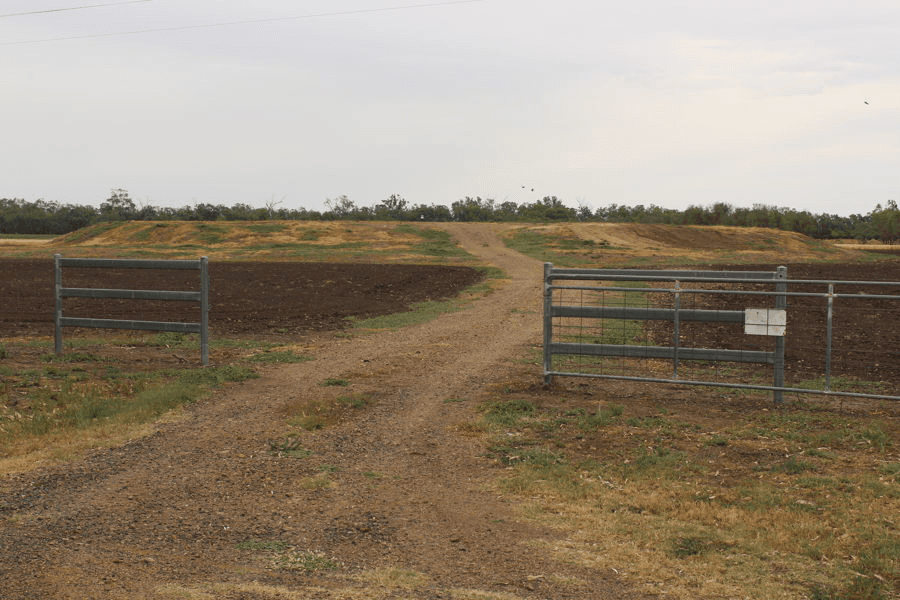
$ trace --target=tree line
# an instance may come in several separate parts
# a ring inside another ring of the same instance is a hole
[[[479,197],[467,197],[453,202],[450,206],[413,204],[396,193],[372,206],[359,206],[346,196],[326,200],[324,211],[285,208],[273,200],[260,207],[239,203],[230,206],[202,203],[175,208],[137,205],[125,189],[115,189],[99,207],[65,204],[42,200],[0,199],[0,234],[65,234],[96,223],[112,221],[219,221],[306,220],[348,220],[494,222],[553,222],[568,221],[684,225],[712,225],[773,228],[800,233],[816,238],[871,240],[894,243],[900,238],[900,210],[893,199],[878,205],[869,213],[846,216],[820,214],[756,203],[750,208],[738,207],[722,202],[706,206],[690,206],[683,210],[668,209],[653,204],[629,206],[614,203],[594,210],[584,205],[569,207],[554,195],[530,203],[500,202]]]

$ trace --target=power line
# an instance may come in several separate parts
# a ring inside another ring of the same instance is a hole
[[[51,9],[17,13],[6,14],[0,15],[0,18],[14,17],[50,13],[86,9],[136,3],[149,2],[153,0],[126,0],[122,1],[99,4],[71,7]]]
[[[309,14],[296,16],[253,19],[207,24],[181,26],[96,34],[7,42],[0,42],[0,46],[31,44],[60,41],[66,41],[153,33],[160,32],[168,32],[249,24],[268,23],[329,17],[395,11],[453,5],[481,2],[485,0],[447,0],[431,3],[351,10]],[[131,0],[135,1],[151,1],[149,0]]]

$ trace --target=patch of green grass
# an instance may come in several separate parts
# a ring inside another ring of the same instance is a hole
[[[677,477],[680,466],[683,465],[687,457],[685,452],[676,450],[663,446],[659,446],[651,448],[642,448],[628,465],[628,471],[637,474],[639,473],[648,474],[664,472],[666,477]]]
[[[162,332],[155,335],[145,342],[148,346],[155,347],[199,349],[200,345],[199,334],[188,334],[177,332]]]
[[[343,396],[339,396],[337,400],[341,403],[343,403],[353,408],[358,409],[363,408],[371,403],[374,397],[372,393],[368,392],[361,392]]]
[[[305,228],[299,238],[303,241],[318,241],[321,236],[324,232],[320,229],[312,228]]]
[[[192,403],[205,394],[206,389],[203,385],[176,380],[152,385],[149,378],[144,380],[134,379],[124,379],[112,384],[74,385],[72,381],[65,381],[61,387],[52,393],[48,390],[30,396],[32,407],[26,418],[18,419],[7,424],[0,439],[12,445],[22,436],[41,436],[56,432],[86,429],[100,423],[113,423],[125,425],[138,424],[149,421],[178,406]]]
[[[411,234],[420,237],[423,241],[413,247],[412,251],[423,255],[443,258],[470,259],[475,258],[456,244],[449,233],[443,230],[429,227],[419,227],[409,224],[400,224],[394,230],[400,233]]]
[[[66,353],[62,355],[50,354],[44,354],[40,357],[43,362],[73,362],[77,363],[100,362],[104,360],[104,359],[92,353],[79,353]]]
[[[671,540],[671,555],[676,558],[684,558],[704,555],[709,552],[716,551],[720,551],[728,548],[728,545],[719,540],[703,536],[682,536]]]
[[[0,239],[25,239],[44,240],[48,240],[55,239],[57,236],[53,234],[26,234],[4,233],[0,233]]]
[[[346,379],[340,378],[326,378],[321,384],[322,386],[329,387],[346,387],[350,385],[350,381]]]
[[[213,245],[222,243],[229,231],[229,227],[203,222],[199,222],[194,226],[197,233],[197,238],[204,244],[209,245]]]
[[[719,434],[716,434],[704,441],[705,446],[718,447],[725,447],[729,445],[729,440],[725,437]]]
[[[244,228],[255,233],[267,234],[268,233],[276,233],[285,231],[287,227],[284,223],[270,222],[263,223],[254,223],[245,225]]]
[[[355,330],[396,330],[401,328],[429,322],[444,314],[457,312],[463,310],[469,306],[471,302],[466,298],[474,296],[482,296],[491,291],[492,287],[488,282],[481,282],[468,287],[461,293],[460,297],[443,300],[426,301],[412,304],[410,310],[401,312],[364,319],[347,318]]]
[[[492,402],[487,404],[482,407],[484,420],[491,424],[509,427],[517,425],[519,421],[525,418],[532,417],[536,411],[535,405],[530,401],[522,399],[513,399],[508,401]]]
[[[844,585],[834,586],[815,585],[809,589],[809,600],[887,600],[894,597],[887,583],[867,576],[856,576],[853,580]]]
[[[618,417],[622,416],[624,409],[621,405],[612,404],[604,407],[599,408],[597,412],[588,414],[581,415],[578,419],[578,427],[582,430],[586,431],[595,430],[609,425],[615,421]]]
[[[800,460],[793,456],[771,468],[771,472],[784,473],[793,475],[797,475],[808,471],[815,471],[816,469],[812,463]]]
[[[89,226],[75,231],[63,237],[63,241],[67,244],[77,244],[82,243],[92,238],[97,237],[105,233],[125,225],[121,222],[110,221]]]
[[[608,245],[605,241],[597,242],[593,240],[580,238],[576,236],[564,237],[557,234],[547,234],[524,228],[515,231],[504,239],[506,246],[519,252],[543,262],[552,262],[555,266],[573,268],[597,268],[597,252],[623,249]]]
[[[198,369],[193,369],[181,371],[178,376],[179,381],[186,384],[195,385],[217,386],[227,382],[238,382],[260,377],[252,368],[238,365],[225,365],[223,366]]]

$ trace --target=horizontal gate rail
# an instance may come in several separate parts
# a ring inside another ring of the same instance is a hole
[[[554,371],[553,360],[554,355],[572,355],[602,357],[619,357],[672,360],[674,378],[615,376],[642,381],[689,383],[678,377],[678,361],[713,361],[768,364],[774,367],[773,384],[764,388],[774,391],[776,402],[781,402],[784,379],[784,336],[776,336],[775,351],[744,350],[680,347],[679,331],[681,322],[718,323],[743,323],[747,317],[744,310],[680,309],[680,297],[685,294],[733,293],[746,295],[748,291],[682,288],[681,283],[732,283],[773,284],[775,290],[755,293],[775,297],[776,308],[784,309],[787,303],[786,268],[781,266],[777,271],[724,271],[601,269],[559,269],[545,262],[544,275],[544,380],[549,384],[554,376],[588,376],[614,378],[608,375]],[[674,346],[558,342],[553,339],[553,318],[588,319],[604,319],[672,322],[674,329]],[[630,292],[646,289],[611,285],[554,285],[569,281],[625,282],[674,282],[674,289],[645,288],[655,293],[669,293],[675,296],[675,308],[656,308],[617,306],[578,306],[553,304],[554,290],[607,291]]]
[[[196,333],[200,334],[201,361],[204,366],[208,366],[208,318],[209,306],[208,299],[209,281],[207,256],[196,260],[157,260],[123,259],[65,258],[57,253],[54,258],[55,294],[55,352],[59,355],[63,352],[62,327],[74,327],[160,331],[184,333]],[[186,291],[140,290],[94,288],[67,288],[62,286],[62,267],[74,268],[178,270],[199,270],[201,288],[200,292]],[[62,298],[75,298],[178,301],[191,301],[200,303],[201,319],[199,323],[72,317],[63,317]]]

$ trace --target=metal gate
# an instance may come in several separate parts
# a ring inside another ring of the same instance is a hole
[[[729,271],[606,269],[560,269],[544,263],[544,331],[543,366],[545,382],[550,383],[554,376],[575,376],[772,391],[776,402],[782,401],[784,392],[808,393],[892,399],[900,399],[900,360],[898,364],[898,382],[878,382],[876,389],[848,383],[849,390],[833,389],[832,373],[834,342],[833,313],[834,301],[877,301],[882,319],[900,320],[900,296],[882,293],[835,293],[835,286],[886,286],[893,291],[900,283],[805,280],[789,280],[786,266],[772,271]],[[804,343],[787,335],[792,326],[807,321],[806,313],[788,312],[789,298],[822,300],[822,338],[816,337],[822,356],[815,364],[821,374],[808,380],[809,364],[788,364],[797,381],[785,382],[786,339],[798,346]],[[891,362],[889,348],[872,348],[884,354],[877,362]]]
[[[207,256],[196,260],[139,260],[117,259],[64,258],[58,253],[54,257],[55,297],[55,354],[63,354],[62,327],[68,326],[75,327],[142,330],[194,333],[200,334],[201,358],[202,366],[208,366],[208,320],[209,306],[208,299],[209,281]],[[200,274],[200,291],[175,291],[86,288],[66,288],[62,286],[62,270],[65,266],[84,268],[118,268],[133,269],[198,270]],[[200,322],[196,323],[64,317],[62,309],[62,299],[68,297],[130,299],[135,300],[159,300],[192,301],[200,303]]]

